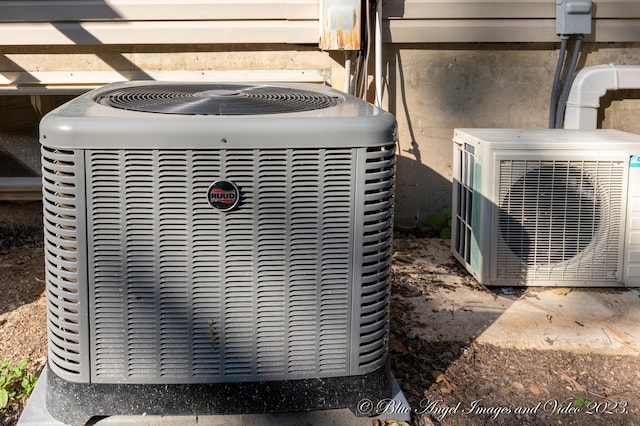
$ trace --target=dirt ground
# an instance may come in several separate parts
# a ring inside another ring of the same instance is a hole
[[[434,315],[447,315],[430,296],[436,288],[467,286],[479,291],[494,292],[477,284],[455,261],[448,253],[448,242],[434,238],[417,238],[411,235],[397,235],[394,242],[396,253],[393,266],[390,349],[392,370],[411,405],[412,424],[417,425],[633,425],[640,424],[640,356],[580,354],[550,350],[518,350],[479,344],[471,337],[464,341],[449,340],[446,329],[434,339],[425,339],[420,331],[430,325],[417,319],[416,310],[431,310]],[[37,374],[46,362],[46,325],[41,211],[38,203],[0,203],[0,359],[9,358],[18,361],[26,357],[32,360],[28,367],[30,371]],[[23,405],[16,404],[0,417],[0,425],[15,425]],[[379,402],[390,419],[397,413],[396,401]]]
[[[479,327],[470,318],[468,339],[461,341],[452,340],[446,330],[440,330],[438,334],[421,332],[429,324],[417,322],[417,311],[432,310],[434,320],[437,315],[454,315],[446,308],[448,300],[438,296],[444,286],[455,295],[458,286],[465,286],[479,292],[502,294],[502,288],[486,288],[478,284],[455,260],[450,253],[448,241],[430,238],[418,238],[410,235],[397,237],[394,242],[396,253],[393,269],[390,348],[392,368],[412,408],[413,424],[418,425],[632,425],[640,424],[640,356],[608,355],[551,350],[517,349],[478,344],[474,334]],[[520,298],[535,297],[535,293],[544,289],[509,288]],[[425,335],[437,336],[426,340]]]

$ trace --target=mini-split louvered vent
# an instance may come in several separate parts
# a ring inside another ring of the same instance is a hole
[[[120,109],[144,112],[187,115],[216,115],[223,116],[289,113],[316,110],[334,106],[341,102],[340,97],[312,91],[292,88],[268,86],[255,86],[224,84],[206,84],[169,86],[165,85],[151,85],[118,89],[101,94],[96,100],[101,104]]]

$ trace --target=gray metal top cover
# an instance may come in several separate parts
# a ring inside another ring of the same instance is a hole
[[[41,142],[48,146],[63,149],[139,148],[144,149],[174,148],[178,149],[343,147],[347,136],[349,146],[356,147],[375,146],[379,141],[396,141],[396,122],[392,115],[360,99],[328,87],[315,85],[237,84],[215,83],[162,83],[150,81],[138,81],[110,84],[85,94],[47,114],[40,123]]]

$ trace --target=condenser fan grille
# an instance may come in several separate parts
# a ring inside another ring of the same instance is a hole
[[[208,84],[193,84],[175,85],[160,84],[121,88],[104,93],[95,98],[98,103],[120,109],[142,112],[187,115],[216,115],[220,116],[274,114],[308,111],[322,109],[337,105],[343,101],[340,97],[303,89],[264,85]]]

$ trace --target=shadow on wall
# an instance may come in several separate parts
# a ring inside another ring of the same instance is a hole
[[[32,141],[37,141],[37,125],[39,118],[33,108],[29,97],[16,95],[2,95],[0,99],[0,108],[2,112],[0,119],[0,177],[16,177],[39,176],[39,161],[40,153],[39,146]]]
[[[398,118],[400,139],[397,184],[396,224],[407,227],[418,227],[425,218],[451,205],[452,136],[454,128],[543,128],[548,126],[549,97],[557,55],[553,44],[508,44],[407,46],[395,45],[390,47],[389,109]]]
[[[9,22],[48,22],[62,34],[77,45],[101,45],[102,42],[82,26],[82,21],[93,20],[97,21],[112,20],[118,20],[123,19],[106,1],[97,2],[85,7],[69,7],[65,9],[66,22],[55,22],[56,17],[60,15],[59,11],[54,10],[57,6],[47,6],[35,8],[27,6],[14,8],[12,16],[0,18],[0,21]],[[142,70],[122,54],[108,54],[96,49],[92,49],[97,56],[127,79],[132,75],[149,77]],[[25,76],[29,72],[6,55],[1,55],[0,62],[4,74],[10,81],[15,81],[15,72],[21,73],[22,83],[38,83],[37,78],[30,76],[25,80]],[[39,50],[30,47],[23,51],[30,53]],[[12,48],[12,51],[20,52],[24,50]],[[51,47],[44,48],[50,53]],[[72,49],[72,53],[76,53],[76,49]]]
[[[600,107],[598,110],[598,117],[597,128],[608,128],[626,131],[631,133],[640,134],[640,122],[638,119],[638,108],[640,105],[640,89],[625,89],[627,90],[610,91],[600,98]]]
[[[401,153],[396,160],[396,195],[395,228],[402,232],[411,232],[421,235],[424,231],[427,216],[421,208],[422,204],[432,205],[433,213],[439,212],[443,209],[451,206],[451,182],[417,159],[413,159]],[[437,204],[432,201],[444,198],[447,202]]]
[[[0,205],[0,274],[0,315],[4,314],[40,298],[45,287],[44,278],[42,202],[8,202],[2,201]]]
[[[409,107],[404,69],[400,50],[398,50],[390,62],[390,68],[395,68],[398,73],[389,72],[389,92],[398,94],[389,98],[389,110],[397,117],[402,113],[410,141],[404,141],[401,137],[397,147],[398,154],[396,169],[396,200],[395,227],[399,230],[405,232],[419,232],[424,225],[424,213],[419,205],[427,200],[447,199],[451,201],[451,183],[425,164],[422,152],[415,133],[412,114]],[[449,206],[449,202],[445,204],[441,201],[439,206],[432,206],[434,211]],[[398,97],[401,102],[397,104]],[[442,194],[448,194],[444,198]]]
[[[0,102],[10,115],[1,120],[3,125],[0,134],[0,177],[34,177],[40,175],[40,148],[37,135],[39,119],[53,108],[70,99],[70,97],[49,96],[8,96]],[[67,47],[63,51],[74,54],[78,53],[76,45],[90,44],[92,53],[121,74],[126,79],[133,75],[148,77],[143,71],[121,53],[115,52],[104,52],[94,47],[103,43],[80,25],[82,20],[112,20],[121,19],[120,15],[105,2],[95,2],[87,7],[70,7],[64,10],[68,13],[68,20],[77,22],[52,22],[53,26],[70,40],[78,44]],[[39,80],[26,69],[9,56],[13,53],[25,53],[32,54],[41,51],[51,53],[52,46],[38,47],[26,46],[4,48],[0,58],[0,74],[15,84],[39,83]],[[51,22],[59,13],[54,10],[57,6],[45,6],[36,8],[25,6],[14,8],[9,16],[2,16],[0,22]]]

